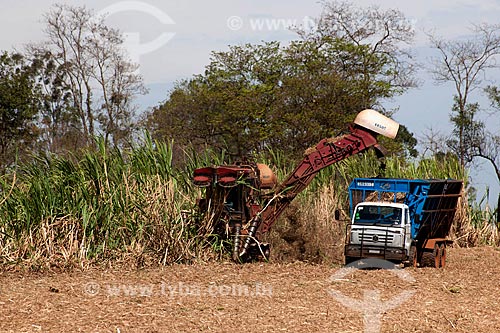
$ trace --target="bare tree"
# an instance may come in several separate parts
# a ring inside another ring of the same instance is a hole
[[[496,173],[498,182],[500,183],[500,137],[499,133],[489,133],[486,129],[483,135],[483,140],[479,141],[479,144],[475,147],[474,152],[475,156],[482,158],[488,161],[493,166]],[[491,102],[491,105],[497,113],[500,111],[500,88],[493,86],[488,86],[485,90]],[[500,201],[500,194],[499,196],[499,203]]]
[[[84,7],[75,7],[63,4],[56,4],[45,16],[47,41],[39,45],[30,46],[31,54],[36,52],[50,55],[62,73],[61,77],[71,96],[71,109],[78,117],[83,136],[84,144],[89,144],[97,133],[102,133],[107,140],[117,144],[130,134],[132,118],[134,114],[133,101],[134,96],[146,92],[141,77],[135,74],[137,67],[126,59],[122,46],[123,40],[118,30],[107,27],[104,23],[102,17],[95,16],[93,12]]]
[[[349,1],[323,1],[324,8],[314,31],[310,32],[303,30],[298,33],[304,38],[323,38],[328,37],[354,44],[358,46],[366,46],[370,48],[370,54],[385,57],[387,64],[393,68],[385,74],[392,77],[390,82],[393,87],[398,87],[402,90],[418,85],[413,75],[415,70],[411,54],[407,48],[412,42],[415,34],[413,24],[401,11],[394,9],[382,10],[379,6],[359,7]]]
[[[432,128],[427,128],[419,138],[419,144],[422,150],[422,156],[426,156],[428,152],[432,155],[447,154],[448,150],[446,143],[449,138],[445,137],[441,132],[436,130]]]
[[[483,123],[475,118],[479,109],[479,105],[470,102],[470,94],[475,90],[482,87],[482,82],[487,70],[497,67],[496,59],[500,52],[500,25],[481,24],[473,26],[471,30],[473,34],[470,39],[450,41],[431,35],[429,37],[433,47],[438,50],[439,56],[432,59],[432,65],[431,72],[436,82],[440,83],[451,82],[455,88],[454,104],[451,119],[455,126],[455,131],[458,137],[458,142],[451,140],[450,144],[456,151],[462,166],[471,161],[473,157],[477,156],[477,148],[481,146],[485,148],[484,143],[485,135]]]

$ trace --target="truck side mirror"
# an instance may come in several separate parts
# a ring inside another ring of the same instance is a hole
[[[335,220],[338,220],[336,221],[340,220],[340,210],[336,209],[335,208],[334,215]]]

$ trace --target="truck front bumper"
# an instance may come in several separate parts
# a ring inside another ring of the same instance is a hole
[[[377,258],[401,262],[407,260],[408,256],[406,250],[402,248],[386,247],[381,247],[361,245],[354,245],[350,244],[345,246],[345,257],[351,257],[352,259],[359,258],[359,259],[366,258]]]

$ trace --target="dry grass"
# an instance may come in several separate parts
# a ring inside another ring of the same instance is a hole
[[[240,265],[225,263],[175,265],[149,270],[117,269],[113,268],[43,274],[12,272],[0,272],[0,332],[11,332],[199,332],[364,332],[362,309],[351,309],[332,296],[330,290],[360,301],[372,291],[376,291],[384,303],[405,292],[416,292],[405,302],[381,313],[380,332],[424,332],[497,333],[500,327],[499,308],[500,251],[491,247],[479,247],[470,249],[451,249],[448,256],[448,265],[443,269],[404,269],[415,281],[401,279],[391,272],[379,270],[358,271],[343,273],[335,266],[299,263],[287,264],[252,264]],[[260,284],[261,295],[231,293],[231,287],[244,286],[254,292]]]
[[[347,212],[344,212],[338,197],[335,193],[335,187],[331,184],[320,188],[318,194],[296,201],[286,210],[281,218],[271,231],[267,239],[272,245],[271,255],[273,259],[287,262],[297,260],[301,260],[318,263],[334,263],[339,264],[343,262],[343,250],[345,239],[345,232],[346,220],[335,220],[335,210],[342,211],[341,216],[347,216]]]

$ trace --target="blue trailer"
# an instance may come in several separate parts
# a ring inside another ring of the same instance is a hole
[[[349,195],[351,220],[346,233],[345,258],[346,264],[362,258],[380,258],[407,265],[416,266],[444,267],[446,259],[446,246],[451,243],[448,237],[455,215],[462,190],[463,181],[455,180],[436,180],[377,178],[355,178],[349,186]]]

